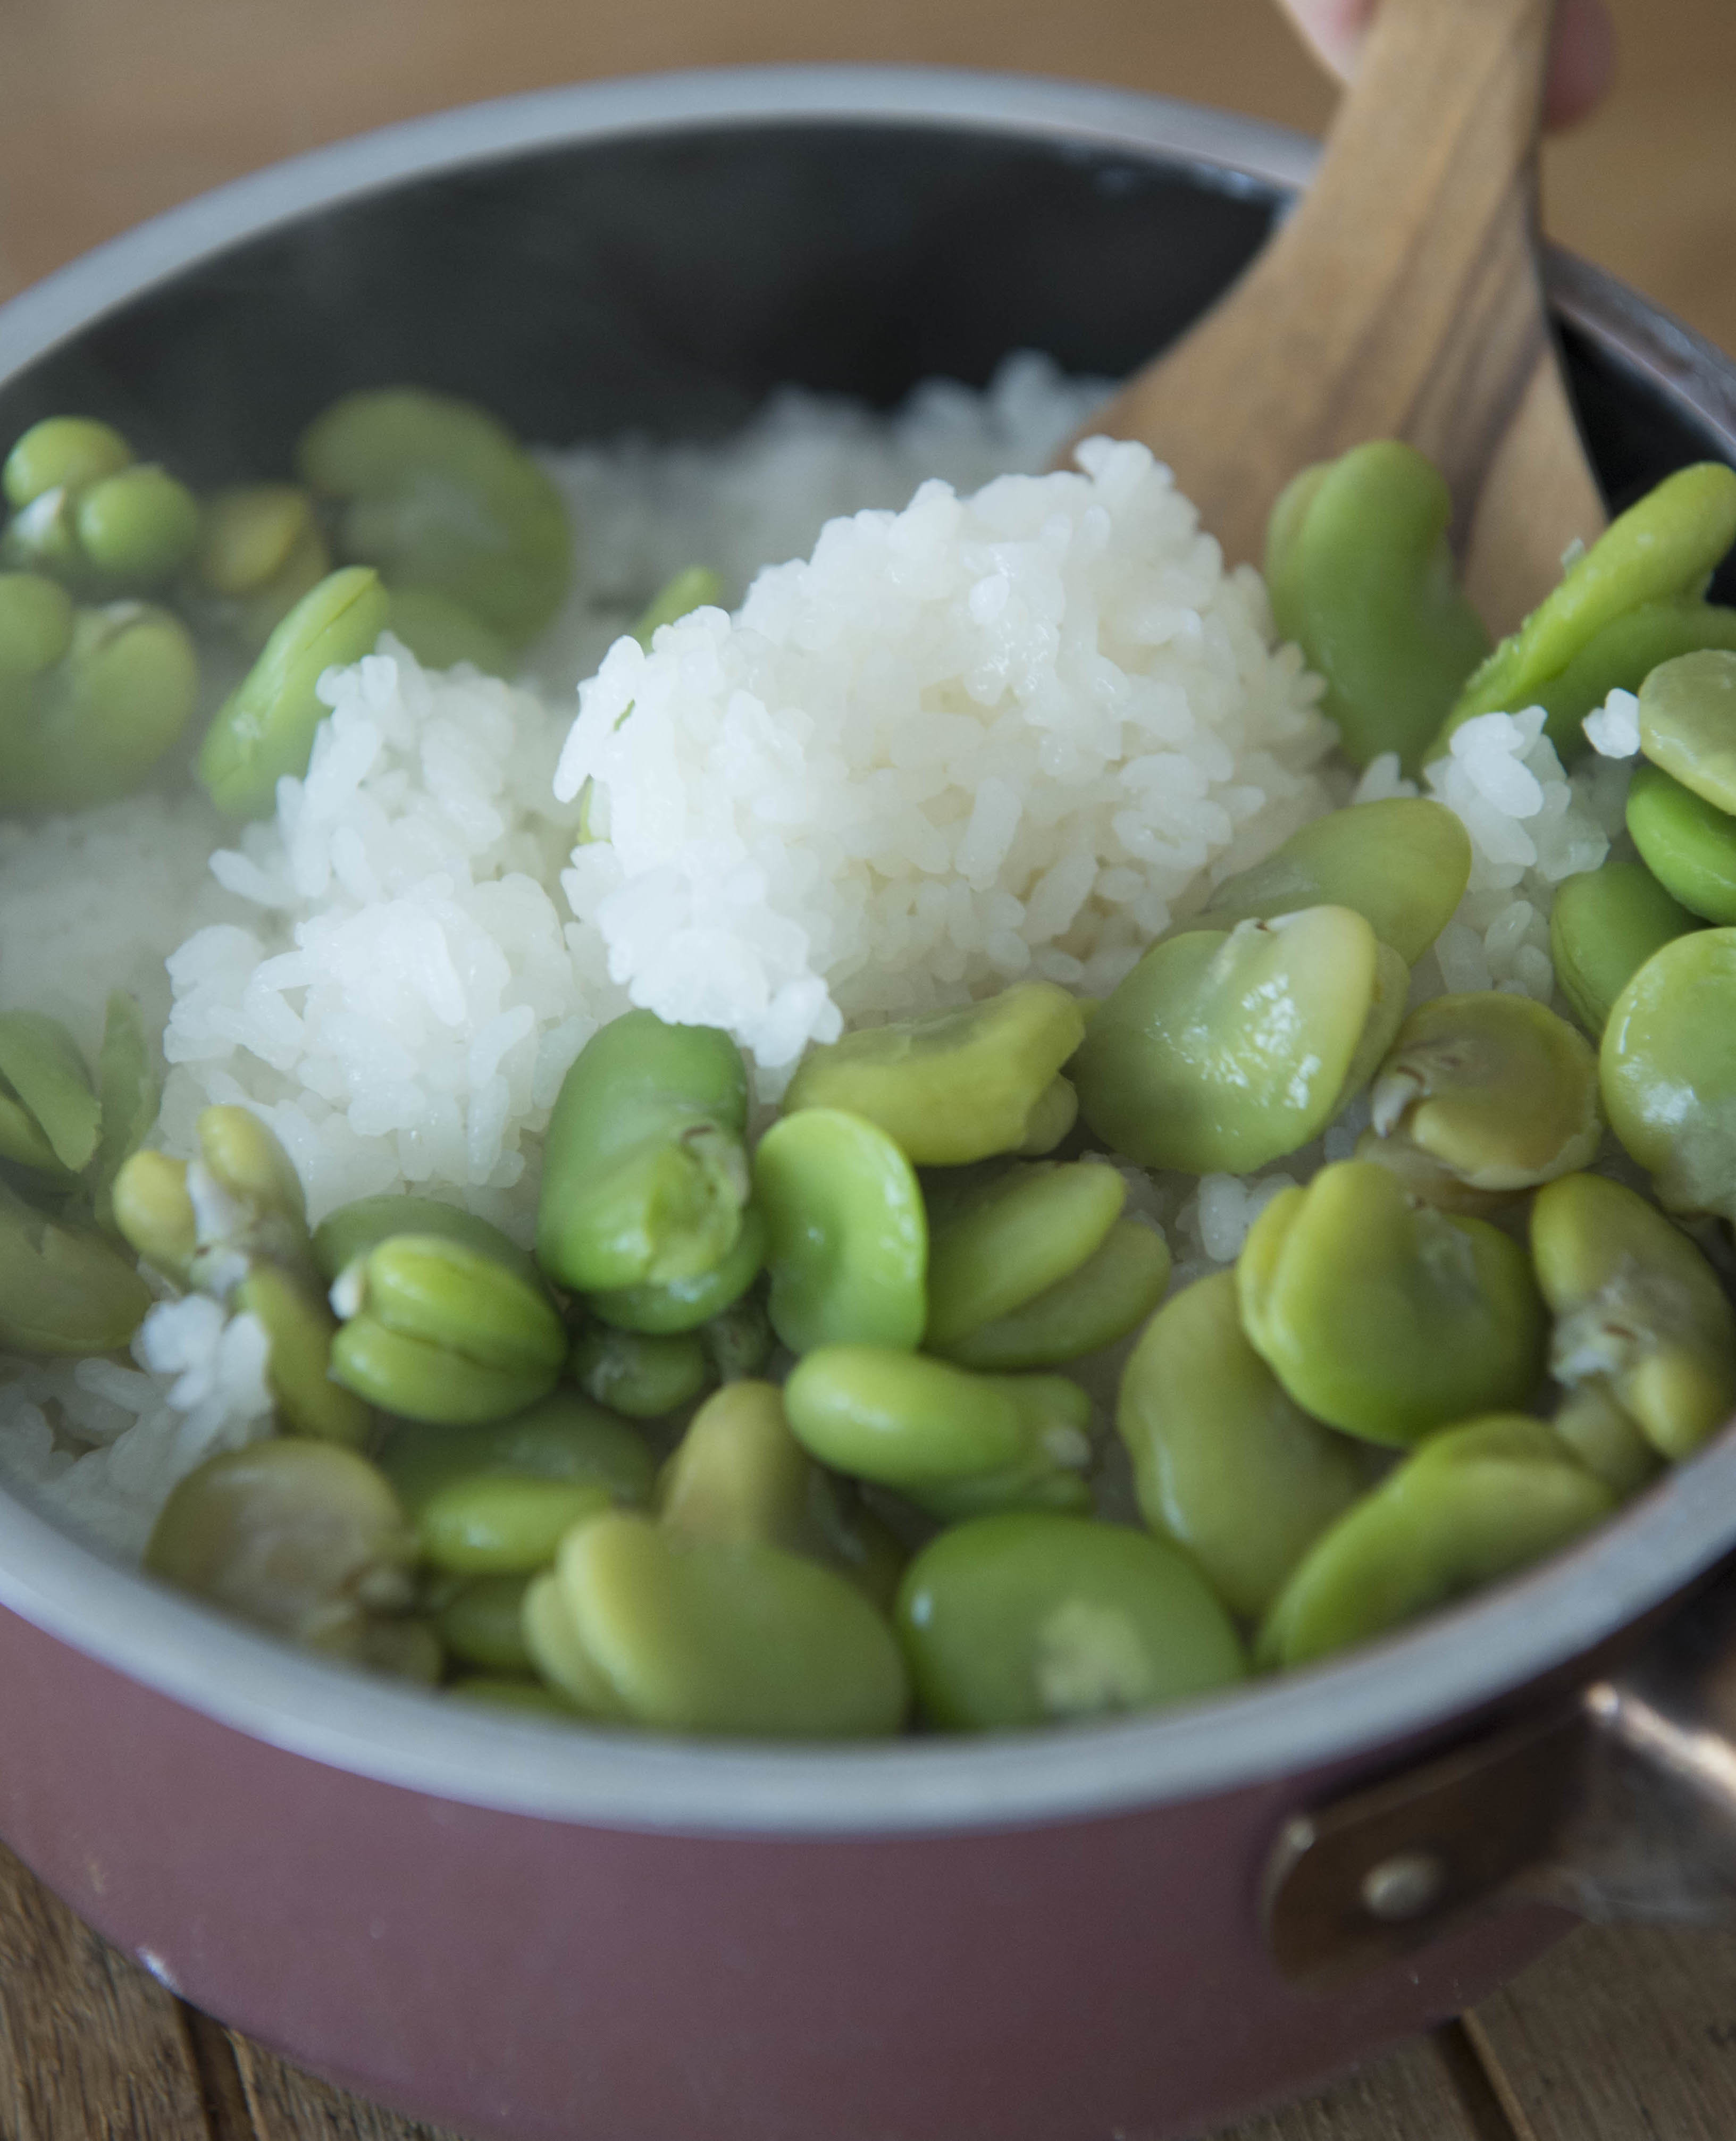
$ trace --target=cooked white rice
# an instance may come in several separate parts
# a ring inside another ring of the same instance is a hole
[[[76,819],[0,830],[0,1002],[52,1011],[94,1048],[108,987],[135,991],[170,1064],[160,1139],[189,1154],[197,1111],[214,1100],[254,1107],[295,1159],[314,1217],[356,1196],[412,1188],[462,1202],[529,1238],[541,1131],[565,1069],[597,1025],[632,1002],[735,1032],[775,1096],[804,1046],[852,1021],[962,999],[1033,972],[1099,995],[1212,886],[1351,791],[1323,762],[1331,736],[1295,649],[1276,647],[1258,576],[1234,572],[1143,449],[1096,442],[1079,473],[1034,477],[1097,391],[1021,358],[982,394],[933,386],[891,419],[793,392],[722,447],[592,447],[551,462],[583,530],[580,585],[516,689],[465,671],[430,674],[394,642],[322,684],[331,709],[305,779],[280,783],[275,818],[234,836],[199,800],[145,798]],[[170,1485],[206,1454],[269,1430],[258,1328],[198,1299],[153,1307],[133,1347],[138,1364],[14,1365],[0,1388],[0,1472],[111,1550],[135,1556]],[[1413,991],[1503,987],[1548,998],[1547,914],[1555,883],[1601,860],[1619,825],[1626,766],[1602,758],[1567,780],[1533,711],[1469,723],[1428,785],[1467,822],[1477,859],[1466,899]],[[1355,1111],[1316,1146],[1258,1178],[1141,1178],[1132,1204],[1168,1228],[1183,1278],[1232,1261],[1263,1201],[1355,1143]],[[649,655],[618,634],[664,578],[702,560],[746,600],[665,627]],[[1356,794],[1415,792],[1378,761]],[[1601,748],[1625,734],[1612,704]]]

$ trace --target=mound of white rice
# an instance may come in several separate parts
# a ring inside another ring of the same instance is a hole
[[[1351,792],[1296,650],[1276,647],[1258,576],[1224,572],[1217,548],[1143,449],[1094,442],[1078,473],[1034,476],[1097,391],[1025,358],[981,395],[933,386],[889,419],[793,392],[724,446],[588,448],[551,463],[583,529],[581,583],[516,688],[464,671],[430,674],[395,642],[321,684],[329,707],[305,780],[281,782],[274,818],[234,835],[198,799],[144,798],[77,819],[0,830],[0,1002],[52,1011],[94,1049],[108,987],[138,993],[169,1063],[160,1140],[190,1154],[198,1110],[214,1100],[255,1108],[294,1157],[314,1217],[357,1196],[412,1188],[456,1200],[529,1238],[541,1131],[566,1068],[595,1026],[632,1002],[735,1032],[774,1096],[804,1046],[856,1021],[962,1000],[1034,973],[1099,995],[1221,879]],[[153,1308],[125,1366],[9,1364],[0,1379],[0,1472],[112,1551],[136,1556],[169,1488],[204,1455],[269,1430],[258,1328],[197,1298]],[[1619,824],[1626,765],[1600,760],[1567,780],[1533,711],[1469,723],[1428,785],[1468,824],[1477,859],[1463,906],[1413,979],[1414,996],[1497,985],[1550,997],[1546,928],[1554,883],[1600,861]],[[1257,1179],[1139,1177],[1133,1204],[1169,1228],[1183,1279],[1232,1261],[1263,1201],[1355,1144],[1355,1110],[1319,1144]],[[703,561],[746,600],[665,627],[648,655],[621,631],[662,580]],[[1378,761],[1356,794],[1414,792]],[[1612,701],[1605,747],[1625,735]]]

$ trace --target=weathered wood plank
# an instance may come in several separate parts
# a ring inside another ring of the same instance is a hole
[[[5,1850],[0,1848],[0,2134],[12,2141],[210,2141],[211,2129],[178,2004],[169,1992],[82,1924]]]
[[[1467,2028],[1521,2141],[1729,2141],[1736,2132],[1736,1936],[1675,1931],[1599,1928],[1579,1932],[1467,2019]]]
[[[403,2119],[383,2109],[312,2078],[238,2033],[224,2031],[252,2124],[247,2141],[462,2141],[448,2130]]]
[[[1474,2060],[1455,2030],[1444,2030],[1386,2055],[1316,2095],[1254,2118],[1213,2138],[1213,2141],[1514,2141],[1513,2134]]]

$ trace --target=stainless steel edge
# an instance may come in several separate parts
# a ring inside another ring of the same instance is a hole
[[[88,1551],[18,1500],[0,1494],[0,1605],[130,1677],[263,1742],[382,1781],[453,1799],[558,1820],[696,1833],[863,1833],[1001,1827],[1105,1815],[1277,1779],[1448,1723],[1614,1638],[1729,1554],[1736,1543],[1736,1440],[1726,1436],[1597,1535],[1530,1577],[1343,1662],[1261,1684],[1235,1696],[1120,1725],[977,1742],[916,1741],[836,1752],[676,1745],[480,1714],[323,1664],[235,1627]],[[826,121],[973,128],[1209,168],[1221,182],[1297,186],[1312,167],[1314,145],[1283,129],[1135,93],[961,71],[813,67],[689,73],[541,92],[413,121],[274,167],[178,209],[97,249],[0,309],[0,379],[151,284],[248,236],[410,178],[570,142],[642,130]],[[1548,273],[1576,325],[1648,367],[1691,404],[1716,380],[1724,400],[1707,414],[1723,431],[1730,416],[1731,374],[1683,356],[1670,323],[1616,286],[1556,258]]]

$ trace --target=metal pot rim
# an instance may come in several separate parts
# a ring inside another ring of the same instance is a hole
[[[566,1822],[694,1833],[866,1833],[996,1828],[1094,1817],[1258,1785],[1432,1730],[1597,1649],[1689,1586],[1736,1546],[1736,1440],[1728,1435],[1601,1531],[1532,1575],[1346,1660],[1146,1720],[1047,1734],[821,1750],[672,1744],[478,1712],[322,1663],[217,1619],[185,1599],[93,1553],[20,1501],[0,1493],[0,1605],[130,1677],[260,1741],[364,1776],[445,1799]],[[1136,92],[956,69],[804,66],[702,71],[539,91],[396,126],[269,168],[175,209],[98,248],[0,308],[0,378],[180,270],[278,225],[406,180],[565,144],[684,129],[826,122],[986,131],[1193,166],[1221,188],[1293,189],[1306,181],[1316,145],[1287,129]],[[1736,450],[1736,371],[1710,347],[1596,270],[1553,253],[1547,275],[1558,312],[1683,401]]]

